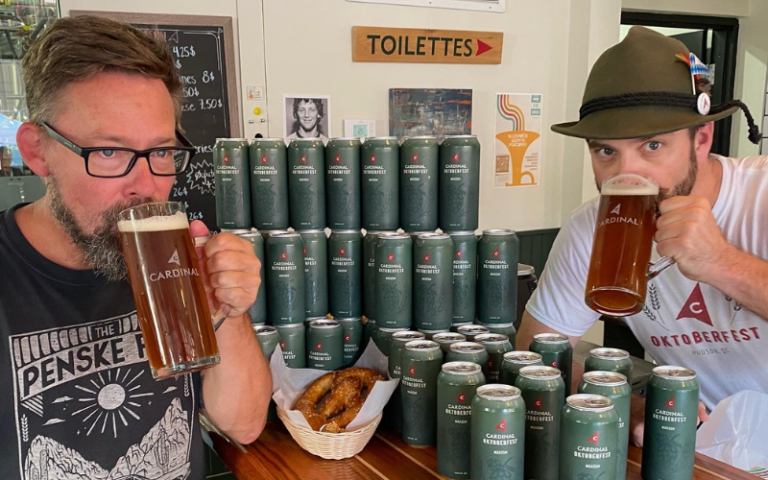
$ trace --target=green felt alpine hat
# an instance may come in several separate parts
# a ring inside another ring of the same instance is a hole
[[[746,106],[738,100],[732,100],[719,105],[711,106],[707,95],[696,91],[689,61],[689,51],[683,43],[646,28],[635,25],[625,39],[602,54],[591,70],[584,93],[579,121],[553,125],[551,130],[565,135],[589,139],[622,139],[647,137],[693,127],[724,118],[743,108],[750,127],[749,137],[755,143],[759,143],[760,135]]]

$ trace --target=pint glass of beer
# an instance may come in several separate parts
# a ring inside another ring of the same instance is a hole
[[[157,379],[166,378],[215,365],[220,361],[211,315],[197,257],[192,242],[187,218],[182,205],[177,202],[144,204],[124,210],[119,214],[118,227],[147,355],[153,377]]]
[[[659,187],[651,180],[636,174],[620,174],[610,178],[603,183],[597,216],[595,233],[585,295],[586,304],[598,313],[616,317],[632,315],[642,311],[646,299],[647,281],[672,264],[671,259],[665,258],[653,265],[649,263],[656,228],[655,224]]]

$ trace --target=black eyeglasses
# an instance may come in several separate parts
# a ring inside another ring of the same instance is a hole
[[[147,159],[151,173],[157,176],[174,176],[184,172],[187,168],[191,159],[196,152],[196,148],[177,130],[176,137],[183,146],[163,147],[158,147],[140,151],[121,147],[80,147],[60,134],[44,121],[41,125],[50,137],[84,159],[87,173],[91,176],[101,178],[116,178],[126,176],[135,165],[138,159],[143,157]]]

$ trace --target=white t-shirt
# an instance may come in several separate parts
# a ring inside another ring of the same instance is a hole
[[[752,390],[768,393],[768,321],[747,310],[712,286],[686,279],[676,266],[672,266],[649,283],[645,309],[642,313],[625,318],[633,333],[649,354],[660,364],[684,366],[696,370],[701,388],[701,399],[710,410],[721,400],[742,390]],[[593,199],[572,212],[558,235],[536,289],[526,308],[533,317],[547,326],[567,335],[582,336],[598,319],[600,315],[587,307],[584,300],[586,281],[594,233],[598,199]],[[713,210],[714,216],[728,243],[760,259],[768,259],[768,156],[739,158],[716,157],[723,166],[722,186]],[[654,249],[653,259],[659,259]]]

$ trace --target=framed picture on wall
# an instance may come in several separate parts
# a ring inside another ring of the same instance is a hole
[[[296,95],[284,95],[284,136],[287,142],[296,138],[321,138],[325,144],[331,136],[330,124],[330,95],[308,95],[298,94]]]
[[[401,139],[408,136],[431,135],[440,138],[449,135],[472,134],[472,89],[409,89],[395,88],[389,90],[389,134]]]

